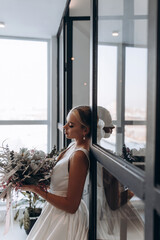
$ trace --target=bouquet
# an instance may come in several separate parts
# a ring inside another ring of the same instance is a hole
[[[3,147],[2,145],[0,152],[0,186],[1,188],[0,199],[5,199],[12,188],[18,189],[21,185],[38,185],[43,188],[47,188],[50,183],[51,175],[53,168],[57,162],[56,158],[58,154],[55,146],[51,153],[47,155],[42,151],[34,149],[29,151],[27,148],[21,148],[18,152],[10,151],[9,146]]]

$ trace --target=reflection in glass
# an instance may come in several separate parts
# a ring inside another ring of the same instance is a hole
[[[97,143],[101,145],[103,147],[113,152],[115,152],[115,133],[113,133],[115,126],[113,125],[112,118],[110,113],[106,108],[99,106],[97,108],[98,117],[97,130]],[[114,141],[114,145],[113,143]]]
[[[111,46],[115,48],[116,47],[111,45],[114,43],[117,43],[122,42],[122,36],[123,38],[122,31],[123,26],[122,24],[122,20],[107,20],[103,19],[103,21],[99,19],[99,24],[100,22],[98,29],[98,33],[100,37],[99,40],[99,46],[104,45],[109,46],[107,47]],[[117,36],[114,36],[114,35],[117,31]],[[103,53],[104,57],[106,57],[105,53],[104,55]],[[104,30],[105,28],[105,32]]]
[[[98,0],[98,48],[97,91],[97,144],[98,144],[107,150],[127,160],[128,161],[131,156],[130,163],[138,162],[145,159],[146,135],[146,116],[147,108],[146,104],[147,94],[147,44],[148,12],[148,0],[138,1],[122,1],[112,0],[102,1]],[[112,128],[111,134],[107,136],[104,134],[105,126],[110,127],[106,125],[106,118],[112,119],[112,123],[115,128]],[[105,108],[109,113],[108,117],[100,116],[99,108],[101,107]],[[141,165],[136,163],[136,166]],[[142,167],[144,170],[144,163]]]
[[[121,239],[126,240],[136,240],[134,239],[143,240],[144,238],[144,203],[131,191],[123,185],[98,163],[97,164],[97,223],[97,240],[105,239],[106,240],[117,240]]]
[[[146,126],[133,126],[127,125],[125,128],[125,144],[130,148],[136,148],[134,149],[141,148],[145,148],[146,132]]]
[[[125,143],[123,146],[122,157],[129,162],[140,168],[144,170],[145,168],[145,162],[144,164],[145,156],[146,138],[146,125],[136,126],[131,125],[126,125],[125,128]]]

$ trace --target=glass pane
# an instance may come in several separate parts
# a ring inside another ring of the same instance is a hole
[[[19,151],[19,149],[23,147],[27,148],[32,149],[36,148],[38,150],[42,150],[46,152],[47,154],[47,125],[3,125],[5,126],[0,126],[0,146],[2,146],[2,142],[4,145],[8,144],[10,149],[15,151]]]
[[[116,101],[117,97],[116,93],[117,83],[117,47],[113,46],[99,45],[98,48],[98,58],[99,62],[98,67],[98,87],[97,92],[98,90],[98,96],[97,103],[99,107],[98,108],[98,113],[99,117],[104,115],[103,111],[107,111],[105,109],[109,111],[112,116],[112,118],[116,119],[117,118],[116,113]],[[103,121],[106,120],[106,121],[109,119],[103,119]]]
[[[97,143],[102,147],[113,153],[116,153],[116,127],[113,129],[108,128],[108,132],[107,130],[107,126],[105,131],[103,130],[102,129],[103,124],[104,126],[103,121],[102,123],[100,119],[98,123],[97,138]],[[102,136],[104,137],[101,137]]]
[[[120,240],[118,239],[127,240],[144,240],[144,202],[140,199],[132,192],[123,185],[106,170],[98,163],[97,164],[97,223],[97,240]]]
[[[98,50],[97,89],[97,144],[114,154],[118,155],[124,159],[128,160],[124,152],[130,151],[130,153],[132,160],[130,162],[137,166],[142,165],[141,169],[144,169],[145,150],[146,144],[146,116],[147,108],[146,104],[147,96],[147,56],[148,52],[147,45],[148,11],[148,1],[144,0],[139,2],[134,0],[126,1],[106,0],[108,1],[98,0]],[[143,159],[143,164],[141,162]]]
[[[73,106],[82,105],[89,105],[89,74],[90,68],[89,64],[90,50],[90,22],[88,21],[73,21],[73,62],[72,66],[73,70]]]
[[[98,45],[102,45],[102,44],[110,46],[112,46],[113,45],[109,43],[117,43],[122,42],[122,36],[123,38],[122,32],[123,24],[122,20],[109,20],[103,19],[102,21],[99,17],[98,35]],[[116,34],[116,29],[118,29],[118,36],[116,37],[114,37],[114,34]],[[105,28],[105,32],[104,30]]]
[[[64,65],[64,59],[63,44],[63,31],[62,31],[59,38],[59,82],[58,80],[59,88],[59,114],[58,118],[59,122],[63,124],[63,99],[64,101],[63,96],[64,98],[63,93],[64,86],[63,88],[63,83],[64,75],[63,77]]]
[[[99,14],[100,18],[102,16],[110,16],[123,15],[123,11],[124,5],[123,1],[125,0],[100,0],[99,3],[99,7],[98,5],[99,10]]]
[[[73,0],[70,2],[69,9],[69,15],[72,16],[90,16],[90,0],[84,0],[76,1],[78,0]]]
[[[136,126],[130,125],[132,126],[129,125],[125,126],[125,145],[123,148],[123,152],[122,157],[129,162],[134,164],[136,166],[144,170],[145,166],[144,162],[145,158],[145,154],[146,138],[146,125]]]
[[[137,15],[147,15],[148,13],[148,1],[144,0],[138,1],[140,0],[134,0],[134,14]]]
[[[148,21],[146,20],[138,20],[140,19],[134,21],[134,43],[138,45],[137,46],[140,44],[145,45],[147,45],[147,37],[146,39],[147,33]]]
[[[47,64],[48,59],[47,54],[47,42],[34,41],[20,40],[0,39],[0,77],[1,81],[0,108],[0,120],[46,120],[47,118]]]
[[[140,120],[138,121],[146,120],[146,111],[147,89],[147,58],[147,49],[143,48],[127,47],[126,50],[126,60],[125,67],[126,65],[125,74],[125,82],[126,80],[125,87],[125,120]]]

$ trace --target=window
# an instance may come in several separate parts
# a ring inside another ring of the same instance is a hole
[[[97,131],[97,144],[116,155],[121,157],[136,166],[144,170],[145,168],[146,144],[146,134],[147,136],[146,124],[147,104],[146,106],[147,96],[147,62],[148,58],[147,39],[148,13],[146,8],[147,4],[147,0],[140,4],[135,1],[118,1],[109,1],[106,2],[98,1],[98,23],[97,66],[97,114],[98,118]],[[138,12],[138,5],[141,6]],[[140,9],[143,10],[141,14]]]
[[[49,146],[48,138],[49,126],[49,116],[48,112],[49,104],[48,83],[49,85],[48,76],[48,41],[31,40],[23,39],[4,39],[0,39],[0,77],[1,81],[0,84],[1,88],[0,101],[0,146],[4,141],[4,145],[8,144],[10,149],[17,150],[22,147],[42,149],[47,153],[47,146]]]

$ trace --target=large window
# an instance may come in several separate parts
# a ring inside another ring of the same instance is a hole
[[[49,85],[48,76],[48,42],[46,41],[14,39],[6,39],[2,38],[0,41],[0,84],[1,88],[0,101],[0,146],[5,140],[4,144],[8,144],[11,149],[17,150],[22,147],[33,148],[44,150],[46,152],[48,151],[47,146],[49,146],[48,140],[49,124],[49,115],[48,110],[49,104],[48,83]]]

